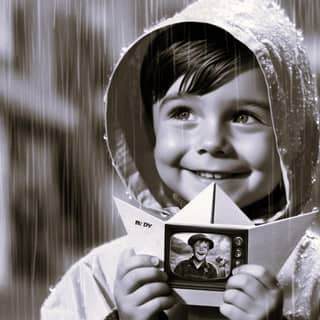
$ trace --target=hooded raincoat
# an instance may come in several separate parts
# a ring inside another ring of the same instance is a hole
[[[164,217],[174,214],[179,208],[179,199],[165,195],[162,183],[157,174],[153,158],[153,147],[148,137],[146,120],[140,91],[140,75],[141,65],[148,46],[155,36],[166,30],[184,27],[191,28],[195,24],[208,24],[223,29],[246,46],[253,52],[263,73],[268,91],[273,127],[280,160],[286,196],[286,205],[279,211],[257,223],[270,221],[300,214],[304,206],[310,199],[318,153],[318,113],[314,79],[311,72],[302,43],[302,37],[277,4],[267,0],[200,0],[189,6],[181,12],[155,26],[131,45],[122,56],[112,75],[106,96],[106,135],[107,145],[112,158],[114,167],[131,196],[126,200],[136,202],[144,208]],[[42,306],[41,315],[43,320],[56,319],[104,319],[115,307],[113,296],[113,285],[119,255],[129,244],[126,235],[93,250],[69,269]],[[310,228],[306,233],[279,273],[278,278],[284,289],[284,315],[290,319],[319,319],[320,309],[320,236]],[[217,319],[212,310],[183,306],[179,306],[168,312],[169,319]]]

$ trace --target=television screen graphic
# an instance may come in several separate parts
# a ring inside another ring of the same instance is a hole
[[[230,265],[231,257],[231,241],[229,236],[217,234],[184,232],[173,234],[170,239],[170,268],[173,274],[181,278],[188,280],[209,281],[207,280],[225,279],[230,275],[231,269]]]
[[[231,275],[232,269],[247,262],[248,230],[211,226],[180,225],[167,224],[165,227],[164,268],[168,275],[168,282],[174,288],[178,288],[196,290],[207,290],[220,291],[224,290],[226,282]]]

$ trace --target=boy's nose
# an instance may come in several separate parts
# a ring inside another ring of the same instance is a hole
[[[211,123],[202,126],[201,131],[202,129],[202,135],[201,133],[198,148],[198,153],[200,154],[209,153],[215,156],[224,156],[230,153],[231,149],[231,145],[228,141],[226,134],[225,129],[218,125],[215,125]]]

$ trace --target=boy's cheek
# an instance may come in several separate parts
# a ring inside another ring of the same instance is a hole
[[[260,163],[268,161],[275,156],[277,157],[276,144],[273,132],[271,128],[259,133],[252,134],[249,136],[239,136],[233,140],[233,145],[238,153],[251,162],[256,163],[254,162]]]
[[[156,136],[156,142],[154,150],[154,156],[156,160],[167,163],[173,163],[180,159],[184,154],[187,150],[187,145],[186,141],[187,141],[186,137],[180,132],[172,132],[170,129],[164,130],[159,130]]]

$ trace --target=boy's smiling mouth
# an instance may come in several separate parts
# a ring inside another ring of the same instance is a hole
[[[194,255],[195,257],[198,261],[202,261],[206,258],[207,254],[207,252],[200,252],[196,251]]]
[[[251,173],[249,172],[223,172],[215,171],[217,172],[205,171],[197,171],[189,170],[201,178],[211,180],[215,180],[234,179],[246,177]]]

